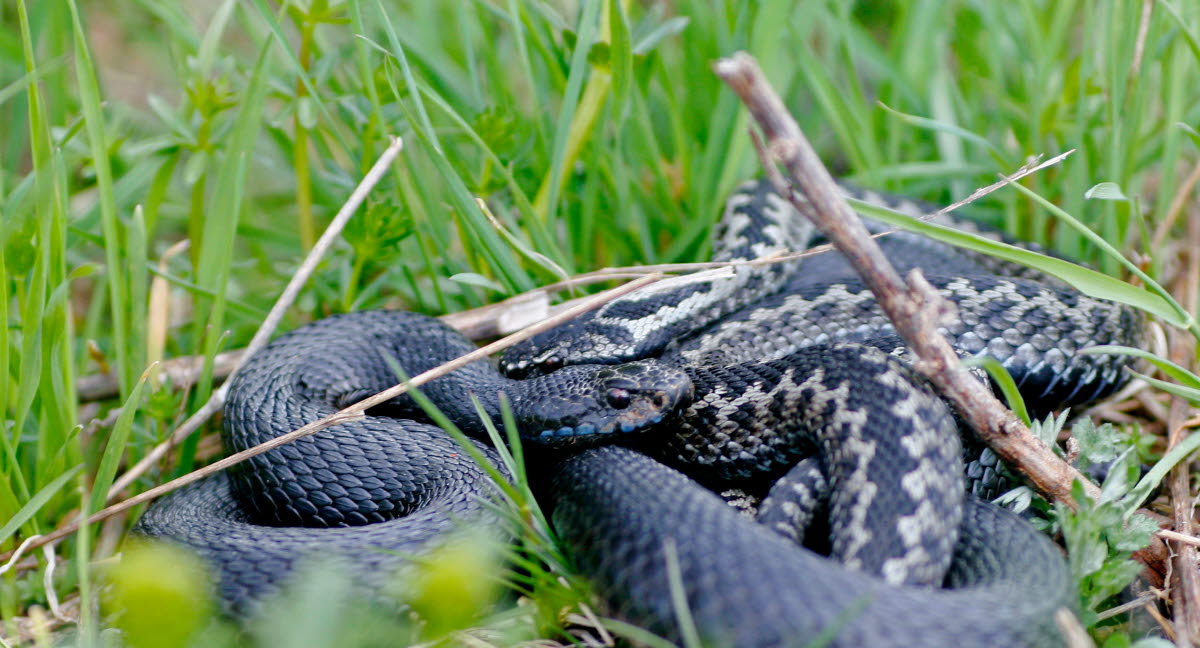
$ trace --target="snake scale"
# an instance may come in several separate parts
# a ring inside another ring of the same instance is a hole
[[[686,617],[706,645],[801,646],[819,639],[835,646],[1061,646],[1055,616],[1073,605],[1072,586],[1059,550],[1019,517],[971,495],[997,481],[996,462],[982,457],[968,434],[962,441],[949,406],[905,362],[906,350],[861,283],[835,253],[785,263],[741,266],[731,274],[699,273],[659,282],[508,350],[497,369],[483,361],[434,381],[422,389],[457,425],[478,436],[482,428],[471,395],[495,418],[505,397],[519,422],[523,440],[567,453],[544,468],[549,486],[541,495],[565,548],[613,614],[680,642]],[[382,591],[395,574],[457,526],[504,529],[487,499],[495,486],[406,395],[365,417],[269,452],[154,503],[134,530],[193,548],[212,565],[225,608],[243,615],[285,584],[303,560],[334,560],[367,590]],[[1114,392],[1124,381],[1125,357],[1078,354],[1092,344],[1137,343],[1141,319],[1128,308],[1083,296],[1034,271],[952,249],[919,236],[897,233],[881,239],[887,254],[902,270],[920,266],[961,315],[943,329],[961,354],[993,356],[1012,372],[1033,412],[1086,403]],[[474,348],[438,321],[407,313],[374,311],[327,318],[281,337],[250,360],[231,386],[223,437],[231,453],[287,431],[390,386],[399,370],[411,376]],[[823,241],[791,206],[761,180],[736,190],[715,233],[713,259],[734,261],[812,246]],[[848,188],[852,195],[914,215],[929,211],[923,204]],[[731,489],[758,503],[757,522],[713,493]],[[493,451],[477,443],[488,460],[498,464]],[[993,237],[967,221],[955,224]]]

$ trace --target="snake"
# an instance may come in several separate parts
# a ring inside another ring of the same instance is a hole
[[[256,456],[230,470],[199,480],[154,503],[133,528],[137,536],[165,540],[196,552],[214,572],[217,598],[226,612],[245,619],[261,612],[263,602],[281,591],[318,561],[353,578],[369,596],[383,596],[416,556],[427,555],[461,528],[483,529],[496,539],[506,539],[506,526],[491,504],[497,489],[485,466],[475,461],[406,394],[353,419]],[[402,311],[364,311],[325,318],[275,339],[250,359],[232,381],[224,410],[222,437],[228,451],[238,452],[329,415],[398,383],[401,375],[417,375],[474,350],[474,345],[452,328],[431,317]],[[549,446],[571,444],[575,439],[619,437],[644,429],[690,397],[691,383],[680,370],[651,361],[612,366],[570,368],[566,374],[529,381],[504,379],[487,361],[479,361],[421,388],[462,431],[485,435],[476,401],[488,416],[500,421],[503,399],[522,423],[527,440]],[[487,467],[502,471],[504,465],[490,445],[472,441]]]
[[[480,361],[425,385],[421,391],[463,431],[482,437],[482,420],[510,407],[525,441],[565,455],[543,468],[550,484],[543,495],[560,541],[610,613],[681,643],[690,630],[708,645],[785,646],[821,641],[837,646],[1063,645],[1056,620],[1073,608],[1074,595],[1060,550],[1021,518],[980,498],[965,485],[996,478],[996,461],[987,464],[932,386],[911,368],[904,345],[847,264],[832,253],[784,263],[739,266],[731,272],[701,272],[660,281],[508,350],[498,364]],[[274,449],[153,503],[134,532],[189,547],[213,566],[220,600],[234,614],[247,614],[294,579],[306,560],[334,561],[364,588],[381,591],[421,555],[463,525],[507,533],[491,501],[497,485],[409,397],[402,396],[356,420]],[[1141,318],[1129,308],[1083,295],[1036,271],[955,249],[915,235],[898,233],[882,238],[886,254],[903,269],[921,267],[962,316],[942,329],[962,356],[987,355],[1010,371],[1035,412],[1090,402],[1113,393],[1125,380],[1126,357],[1079,353],[1093,344],[1137,343]],[[432,318],[404,312],[366,311],[322,319],[281,337],[251,359],[230,385],[222,438],[231,453],[279,435],[473,349],[474,345]],[[764,180],[736,189],[714,233],[714,260],[736,262],[814,246],[822,236]],[[845,193],[916,216],[930,211],[925,204],[844,186]],[[470,441],[494,474],[505,469],[487,443]],[[730,489],[751,494],[757,513],[729,507]],[[985,227],[955,220],[955,226],[998,237]]]

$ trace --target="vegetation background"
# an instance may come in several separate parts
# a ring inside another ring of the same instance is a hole
[[[214,355],[246,344],[321,229],[395,134],[406,147],[287,315],[284,328],[342,311],[387,307],[440,314],[480,306],[578,272],[603,267],[706,259],[709,231],[728,191],[757,171],[740,105],[709,71],[713,59],[743,49],[755,55],[834,171],[862,185],[947,204],[1039,155],[1074,154],[1024,182],[1123,251],[1195,314],[1196,285],[1187,278],[1200,245],[1194,196],[1200,117],[1200,4],[1165,0],[859,0],[637,0],[346,0],[175,2],[163,0],[2,0],[0,14],[0,320],[7,324],[0,350],[0,552],[99,508],[118,473],[144,456],[209,397],[214,387],[210,362],[195,385],[162,384],[148,367],[164,358]],[[545,571],[520,577],[523,607],[504,595],[487,616],[435,620],[439,606],[474,595],[488,611],[492,594],[467,591],[462,573],[426,592],[428,616],[366,623],[309,595],[242,635],[208,615],[202,588],[169,556],[147,553],[113,567],[134,513],[85,529],[48,552],[27,553],[0,577],[0,635],[10,642],[160,645],[293,645],[403,643],[475,624],[479,640],[505,644],[543,636],[562,641],[636,630],[566,616],[587,593],[548,548]],[[1147,533],[1129,538],[1126,514],[1088,512],[1055,523],[1071,550],[1087,625],[1106,646],[1129,645],[1128,617],[1097,615],[1138,570],[1125,560]],[[971,206],[979,216],[1120,277],[1122,263],[1019,192],[1006,188]],[[1108,412],[1124,429],[1093,450],[1151,460],[1165,449],[1167,394],[1151,392]],[[121,499],[202,465],[221,453],[211,425],[114,499]],[[115,393],[101,399],[76,387],[83,375],[111,376]],[[469,551],[448,562],[501,571],[503,567]],[[101,610],[98,578],[106,573],[119,595]],[[1195,356],[1185,338],[1175,361],[1194,370]],[[165,631],[138,632],[147,615]],[[482,199],[503,227],[491,224],[475,198]]]

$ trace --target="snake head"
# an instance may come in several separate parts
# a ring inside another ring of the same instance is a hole
[[[578,365],[610,365],[629,362],[654,355],[655,350],[636,343],[630,331],[620,326],[604,326],[584,317],[518,343],[506,350],[499,363],[500,372],[509,378],[525,379],[552,374],[566,367]]]
[[[528,440],[547,445],[560,446],[611,441],[615,437],[644,431],[691,402],[693,391],[691,379],[682,369],[651,360],[615,365],[578,365],[565,367],[548,376],[534,378],[527,381],[526,395],[513,400],[514,413],[522,423],[522,436]]]
[[[540,334],[514,345],[506,350],[498,365],[501,373],[510,378],[525,379],[548,375],[570,365],[587,364],[615,364],[622,359],[597,358],[597,353],[606,341],[600,336],[582,331],[574,322]]]

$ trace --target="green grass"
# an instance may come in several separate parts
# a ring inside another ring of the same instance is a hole
[[[135,462],[210,396],[211,374],[185,393],[141,381],[149,360],[159,354],[146,332],[169,324],[164,356],[204,355],[245,345],[312,241],[394,134],[405,138],[406,148],[287,316],[285,327],[346,310],[385,307],[444,313],[486,304],[570,274],[601,267],[705,259],[711,225],[731,187],[758,172],[740,104],[709,71],[712,60],[742,48],[756,55],[831,168],[860,184],[946,203],[1021,166],[1028,156],[1077,149],[1065,162],[1029,177],[1025,185],[1101,236],[1089,238],[1025,192],[1004,188],[973,205],[974,213],[1118,277],[1127,271],[1110,247],[1130,255],[1148,278],[1170,288],[1184,226],[1176,224],[1161,247],[1148,244],[1197,158],[1200,123],[1200,8],[1186,1],[1156,2],[1141,40],[1141,3],[1111,0],[839,2],[737,1],[638,3],[621,0],[549,3],[530,0],[181,3],[149,0],[39,2],[3,0],[0,10],[0,318],[7,324],[0,389],[0,551],[97,508],[118,470]],[[93,526],[58,547],[53,583],[60,600],[82,600],[76,644],[94,644],[110,622],[96,613],[96,569],[110,559],[115,530]],[[529,518],[522,565],[549,570],[526,584],[535,612],[501,610],[495,624],[526,625],[512,637],[555,634],[555,610],[569,607],[581,588],[556,584],[561,569],[534,516]],[[33,607],[46,605],[44,557],[37,551],[37,567],[0,576],[0,617],[11,636]],[[117,378],[120,396],[95,408],[75,396],[76,378],[103,370]],[[195,437],[135,487],[142,490],[204,462]],[[1114,517],[1105,512],[1069,527],[1068,539],[1095,548]],[[171,283],[170,311],[150,307],[150,283],[159,277]],[[1101,182],[1116,184],[1124,199],[1087,199],[1087,190]],[[165,249],[186,237],[191,248],[157,268]],[[515,241],[493,228],[474,198],[482,198]],[[92,431],[82,425],[119,405],[122,414]],[[1173,378],[1194,390],[1195,357]],[[1121,630],[1109,621],[1092,630],[1101,638]],[[1110,545],[1110,560],[1129,550],[1124,538]],[[1173,293],[1177,304],[1195,304],[1196,295]],[[324,629],[332,643],[344,626]]]

